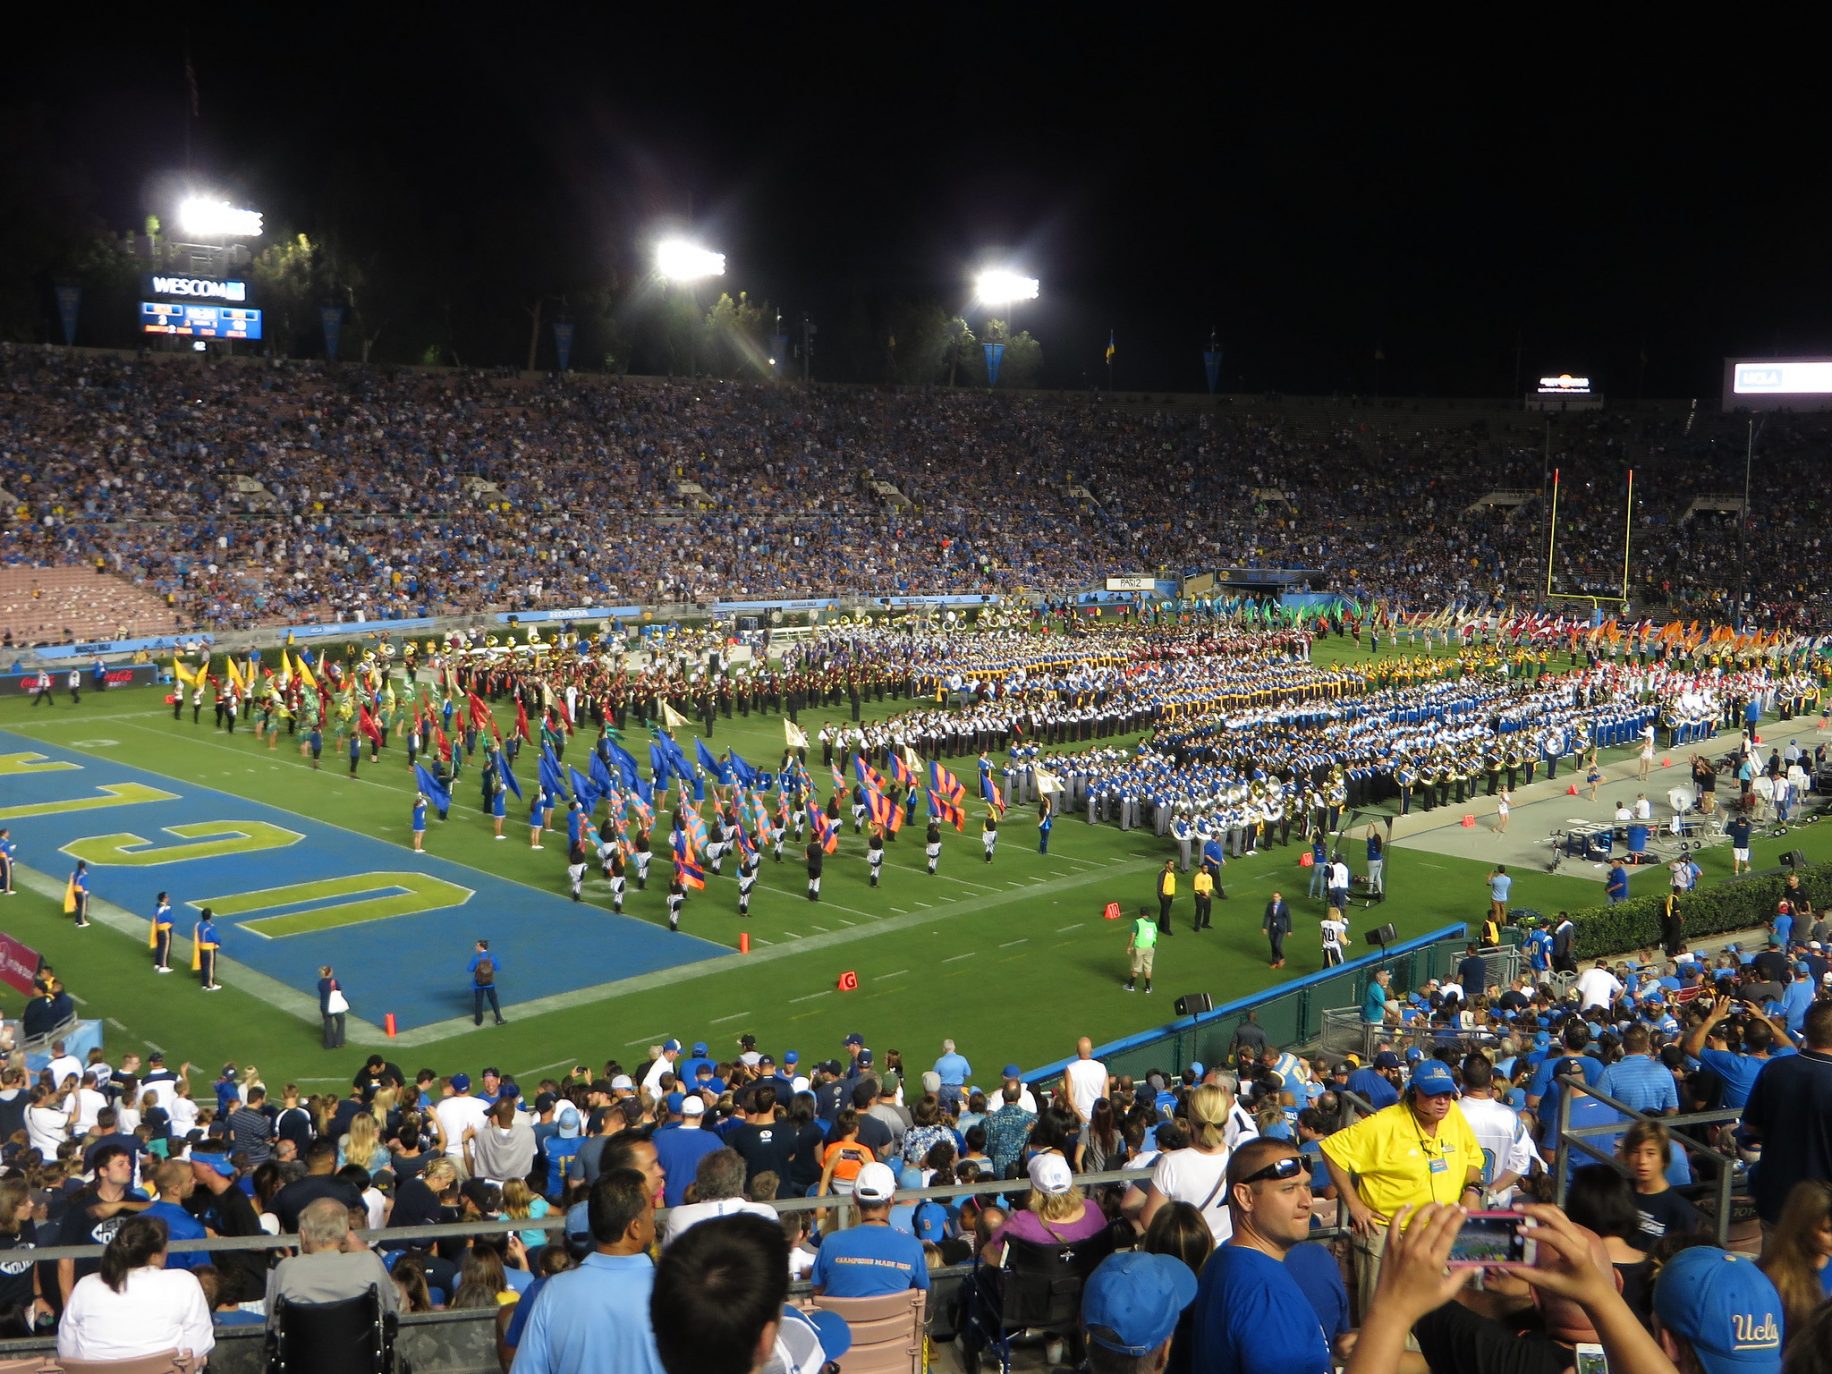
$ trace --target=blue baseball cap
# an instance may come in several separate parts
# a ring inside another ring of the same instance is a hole
[[[1173,1256],[1137,1251],[1126,1251],[1110,1255],[1090,1275],[1083,1290],[1082,1319],[1089,1340],[1113,1352],[1137,1358],[1151,1353],[1173,1334],[1183,1311],[1193,1302],[1197,1292],[1197,1278],[1183,1261]]]
[[[1780,1368],[1783,1309],[1776,1289],[1753,1258],[1707,1245],[1684,1250],[1664,1265],[1655,1284],[1653,1308],[1661,1326],[1690,1343],[1707,1374],[1772,1374]]]
[[[671,1052],[678,1053],[682,1048],[681,1044],[678,1040],[670,1038],[664,1042],[662,1048],[664,1052]]]
[[[1455,1080],[1448,1067],[1439,1060],[1429,1060],[1420,1064],[1411,1076],[1411,1086],[1420,1094],[1426,1096],[1437,1096],[1453,1094],[1457,1091]]]
[[[789,1050],[783,1056],[783,1063],[786,1065],[793,1065],[799,1063],[799,1055],[797,1051]]]
[[[665,1101],[668,1112],[672,1115],[681,1115],[686,1098],[683,1093],[677,1091],[667,1094]]]
[[[700,1057],[706,1056],[709,1052],[706,1042],[695,1042],[692,1047],[691,1052],[693,1056]]]
[[[1021,1070],[1019,1065],[1014,1063],[1004,1066],[1002,1073],[1003,1078],[1009,1080],[1021,1078]]]
[[[1424,1058],[1424,1052],[1417,1046],[1412,1046],[1407,1048],[1405,1055],[1408,1064],[1416,1063]]]
[[[468,1075],[463,1073],[459,1073],[452,1076],[451,1083],[454,1090],[460,1093],[467,1093],[471,1086],[471,1081]]]

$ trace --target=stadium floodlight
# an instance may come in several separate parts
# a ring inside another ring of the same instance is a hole
[[[656,269],[661,277],[672,282],[693,282],[704,278],[723,275],[725,270],[725,257],[723,253],[716,252],[685,240],[670,238],[657,243],[655,254]]]
[[[260,237],[263,232],[263,217],[260,211],[233,207],[227,201],[201,196],[192,196],[183,201],[178,209],[181,229],[186,233],[209,239],[247,237]]]
[[[975,292],[978,302],[988,305],[1005,305],[1020,301],[1033,300],[1039,296],[1039,280],[1005,269],[988,269],[980,273],[976,279]]]

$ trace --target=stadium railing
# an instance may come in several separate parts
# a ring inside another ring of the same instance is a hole
[[[1657,1121],[1669,1129],[1690,1160],[1705,1167],[1692,1169],[1696,1184],[1682,1190],[1712,1228],[1717,1246],[1731,1249],[1735,1240],[1749,1241],[1755,1215],[1752,1201],[1735,1193],[1743,1172],[1740,1159],[1691,1138],[1685,1127],[1710,1127],[1738,1121],[1740,1113],[1736,1108],[1661,1116],[1643,1113],[1593,1087],[1586,1089],[1588,1095],[1621,1114],[1622,1120],[1612,1123],[1573,1127],[1570,1123],[1571,1093],[1560,1093],[1557,1115],[1557,1144],[1554,1162],[1555,1202],[1563,1207],[1572,1169],[1600,1162],[1626,1174],[1626,1169],[1612,1154],[1599,1146],[1598,1139],[1619,1137],[1634,1121]],[[1700,1175],[1707,1175],[1712,1190],[1707,1199],[1699,1196],[1697,1184],[1708,1181]],[[1752,1236],[1759,1250],[1759,1230]]]
[[[1175,1073],[1194,1061],[1213,1066],[1224,1063],[1236,1028],[1253,1011],[1270,1044],[1283,1048],[1312,1044],[1324,1034],[1327,1012],[1338,1008],[1359,1027],[1360,1008],[1369,980],[1380,967],[1392,969],[1394,989],[1408,991],[1452,971],[1467,939],[1468,926],[1457,923],[1391,946],[1384,950],[1297,979],[1273,989],[1218,1006],[1212,1010],[1099,1046],[1093,1053],[1112,1074],[1142,1078],[1152,1067]],[[1025,1073],[1026,1081],[1047,1082],[1060,1077],[1070,1060],[1065,1058]],[[1159,983],[1167,993],[1177,986],[1160,972]],[[1361,1052],[1361,1032],[1357,1029],[1351,1050]]]
[[[417,1374],[471,1374],[481,1368],[495,1368],[496,1308],[402,1315],[397,1350]],[[385,1250],[509,1231],[543,1231],[556,1238],[565,1226],[565,1209],[557,1209],[543,1218],[490,1220],[358,1232],[365,1243],[380,1243]],[[255,1324],[218,1325],[209,1367],[218,1374],[252,1374],[265,1368],[262,1325]],[[1032,1184],[1025,1178],[897,1191],[897,1202],[1002,1195],[1002,1200],[1019,1207]],[[170,1252],[252,1250],[292,1252],[298,1245],[297,1234],[171,1242]],[[854,1202],[849,1195],[779,1198],[765,1204],[780,1212],[837,1209],[849,1223]],[[1152,1170],[1143,1168],[1076,1174],[1073,1182],[1085,1189],[1110,1184],[1145,1184]],[[932,1269],[930,1313],[933,1317],[946,1291],[973,1271],[970,1262]],[[0,1340],[0,1361],[51,1353],[56,1348],[53,1338]],[[52,1261],[62,1258],[97,1259],[103,1247],[48,1245],[34,1251],[34,1261]],[[791,1299],[802,1300],[811,1295],[811,1284],[803,1281],[791,1284]],[[1336,1231],[1317,1231],[1314,1238],[1330,1239]],[[657,1218],[665,1220],[669,1209],[658,1209]]]

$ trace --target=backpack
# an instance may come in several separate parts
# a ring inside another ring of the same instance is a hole
[[[474,975],[474,981],[479,986],[488,986],[493,985],[495,967],[493,959],[486,955],[478,962]]]

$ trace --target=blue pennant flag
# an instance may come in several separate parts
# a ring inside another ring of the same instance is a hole
[[[650,743],[650,762],[654,787],[665,789],[668,787],[672,772],[670,758],[661,741],[658,737]]]
[[[539,762],[539,775],[542,788],[552,797],[563,796],[567,790],[566,782],[558,761],[548,746],[543,746]]]
[[[426,795],[438,812],[443,813],[449,811],[451,804],[451,795],[448,787],[443,784],[422,764],[416,763],[414,767],[419,790]]]
[[[696,755],[700,765],[708,775],[723,785],[729,785],[732,780],[730,766],[712,754],[702,739],[696,739]]]
[[[692,778],[694,770],[678,743],[664,731],[661,735],[662,746],[669,761],[670,768],[675,775],[684,778]]]
[[[635,788],[638,778],[638,764],[636,759],[619,745],[615,740],[607,740],[612,762],[617,769],[626,788]]]
[[[600,796],[598,789],[591,779],[587,777],[574,767],[569,767],[570,784],[574,796],[588,813],[595,808]]]
[[[737,781],[746,787],[756,787],[760,785],[760,775],[757,769],[751,765],[734,750],[727,750],[730,771],[736,777]]]
[[[617,781],[613,777],[607,764],[601,756],[594,752],[590,765],[590,776],[600,797],[608,796],[617,789]]]
[[[502,750],[499,746],[493,751],[493,755],[498,774],[504,785],[519,801],[523,795],[518,782],[511,771],[507,760]]]

